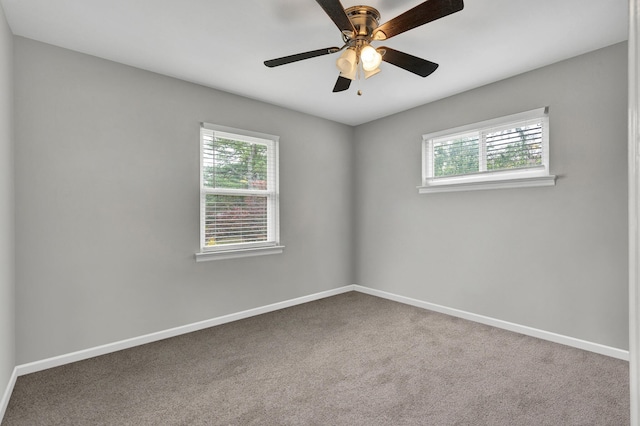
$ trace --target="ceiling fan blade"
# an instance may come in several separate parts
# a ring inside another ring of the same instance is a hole
[[[382,60],[418,75],[422,77],[426,77],[435,71],[439,65],[421,58],[386,47],[381,47],[376,50],[385,50]]]
[[[302,53],[291,55],[275,59],[264,61],[264,64],[268,67],[274,67],[291,63],[320,56],[329,54],[334,53],[341,49],[337,47],[331,47]]]
[[[428,0],[383,24],[374,31],[373,36],[375,40],[385,40],[409,30],[459,11],[464,8],[463,0]]]
[[[333,92],[339,92],[347,90],[350,86],[352,80],[349,79],[341,76],[339,76],[337,81],[333,89]]]
[[[352,23],[345,12],[344,8],[339,0],[316,0],[318,4],[322,7],[325,12],[342,32],[351,33],[356,33]]]

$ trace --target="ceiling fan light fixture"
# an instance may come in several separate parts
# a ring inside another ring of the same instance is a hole
[[[336,62],[336,67],[340,70],[341,74],[345,76],[352,73],[356,68],[357,62],[356,53],[354,49],[350,48],[343,52]]]
[[[365,79],[367,79],[379,73],[380,72],[380,68],[376,68],[372,70],[368,70],[364,69],[364,75]]]
[[[368,45],[364,46],[360,53],[360,57],[365,71],[373,71],[377,69],[382,61],[382,55],[375,50],[372,46]]]
[[[357,76],[357,66],[354,66],[352,69],[345,73],[346,72],[340,72],[340,76],[351,80],[355,80]]]

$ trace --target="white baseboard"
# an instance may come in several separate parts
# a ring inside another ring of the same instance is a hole
[[[354,290],[360,292],[433,311],[511,331],[545,340],[589,351],[627,361],[629,361],[629,351],[611,347],[562,335],[489,317],[439,305],[370,288],[357,285],[354,285]]]
[[[16,366],[17,376],[19,376],[67,364],[137,346],[196,331],[270,312],[355,290],[353,285],[346,286],[276,303],[223,316],[136,337],[58,356]]]
[[[223,316],[128,339],[21,365],[15,367],[0,402],[0,420],[4,417],[17,377],[23,375],[118,351],[164,339],[235,321],[344,293],[354,291],[453,316],[534,337],[601,354],[623,360],[629,361],[629,352],[627,351],[554,333],[496,319],[403,296],[383,291],[357,285],[349,285],[338,288]]]
[[[9,381],[0,401],[0,423],[4,417],[14,387],[18,374],[17,367],[13,369],[12,374],[9,379]]]
[[[630,356],[627,351],[521,325],[463,311],[358,285],[348,285],[343,287],[239,312],[157,332],[120,341],[16,366],[10,387],[12,390],[15,377],[55,367],[160,340],[239,320],[293,306],[352,291],[356,291],[410,305],[438,312],[507,330],[566,345],[628,361]],[[8,399],[10,392],[9,387],[3,398]]]

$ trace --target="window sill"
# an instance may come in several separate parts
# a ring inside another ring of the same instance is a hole
[[[279,254],[283,252],[285,246],[268,246],[266,247],[258,247],[241,249],[195,253],[195,258],[196,262],[212,261],[217,260],[231,259],[266,255]]]
[[[447,192],[470,191],[495,189],[518,188],[527,187],[550,186],[555,186],[556,175],[546,175],[544,176],[529,177],[495,180],[472,181],[441,183],[418,187],[419,194],[425,194]]]

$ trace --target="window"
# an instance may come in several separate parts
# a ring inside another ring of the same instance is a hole
[[[196,261],[221,259],[268,254],[281,253],[283,248],[279,241],[278,196],[278,137],[203,123],[201,127],[200,208],[200,230],[201,252],[196,254]]]
[[[555,176],[549,174],[549,142],[548,107],[434,133],[423,135],[423,184],[418,188],[420,193],[442,192],[529,186],[542,186],[555,185]]]

